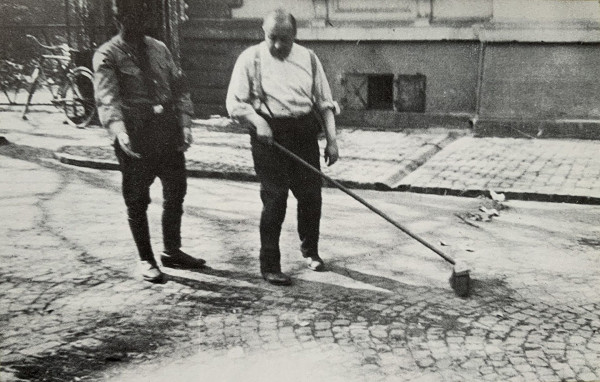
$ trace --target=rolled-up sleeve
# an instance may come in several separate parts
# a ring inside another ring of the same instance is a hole
[[[245,122],[250,115],[257,114],[253,106],[253,96],[251,86],[251,81],[254,69],[254,55],[251,49],[246,49],[238,58],[234,66],[227,93],[226,102],[226,106],[229,116],[233,119],[239,122]]]
[[[316,105],[321,111],[327,109],[335,110],[334,100],[333,99],[331,90],[322,65],[320,61],[315,54],[316,66],[317,72],[315,78],[315,92],[314,96]]]
[[[112,121],[123,121],[122,104],[114,61],[108,52],[104,51],[98,51],[94,54],[93,61],[93,65],[94,73],[93,80],[96,104],[100,121],[104,127],[108,127]]]

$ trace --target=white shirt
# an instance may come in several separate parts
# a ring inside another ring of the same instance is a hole
[[[266,96],[268,106],[276,117],[289,117],[305,115],[309,113],[313,106],[313,78],[310,51],[306,48],[294,43],[289,55],[283,61],[271,56],[266,41],[245,50],[239,57],[234,67],[227,94],[226,105],[230,117],[237,120],[243,120],[257,110],[266,115],[270,115],[269,111],[253,92],[251,86],[255,79],[255,61],[257,48],[259,52],[262,89]],[[321,63],[315,55],[316,60],[315,89],[314,99],[315,105],[318,109],[323,110],[328,108],[334,110],[334,105],[330,88]]]

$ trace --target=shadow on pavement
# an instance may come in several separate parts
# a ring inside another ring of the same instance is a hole
[[[400,289],[406,289],[407,285],[403,283],[387,278],[370,274],[368,274],[330,264],[327,266],[327,270],[342,276],[347,277],[359,282],[371,285],[378,288],[385,289],[390,291],[394,291]]]

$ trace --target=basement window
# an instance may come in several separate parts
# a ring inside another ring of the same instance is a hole
[[[342,99],[343,106],[348,109],[357,110],[393,110],[394,106],[394,74],[364,73],[346,73],[341,81],[344,88],[344,95]]]
[[[413,75],[398,75],[396,79],[396,89],[395,110],[402,112],[416,112],[421,113],[425,112],[426,106],[426,76],[422,74],[418,73]]]
[[[394,92],[393,88],[394,84],[394,74],[374,74],[372,75],[368,75],[367,86],[367,109],[372,110],[392,110],[394,105],[393,103],[394,99]]]
[[[368,73],[346,73],[343,77],[341,83],[344,89],[344,94],[341,100],[344,108],[355,110],[394,110],[400,112],[406,112],[421,113],[425,112],[426,106],[426,76],[420,73],[412,74]]]

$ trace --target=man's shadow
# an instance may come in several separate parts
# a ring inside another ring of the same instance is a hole
[[[334,263],[327,266],[327,270],[338,275],[349,278],[355,281],[392,292],[397,290],[406,289],[409,285],[390,278],[364,273],[344,267],[339,266]]]
[[[200,269],[179,269],[177,274],[166,272],[165,282],[174,282],[198,290],[214,292],[225,291],[229,294],[251,294],[258,298],[274,290],[283,292],[287,294],[298,294],[305,295],[313,290],[322,293],[325,289],[330,296],[338,293],[356,295],[360,289],[352,288],[336,284],[312,280],[305,280],[296,276],[298,270],[292,271],[291,274],[293,281],[292,287],[286,287],[271,285],[264,281],[260,275],[241,271],[217,269],[206,266]],[[330,272],[373,287],[379,289],[388,291],[392,293],[398,291],[415,288],[414,286],[389,278],[365,273],[339,266],[333,263],[328,263],[326,269],[323,273]],[[194,273],[198,275],[202,274],[223,279],[223,283],[206,280],[201,280],[195,277],[186,277],[182,275],[181,271]],[[375,289],[364,289],[364,295],[371,295],[377,293]],[[247,285],[232,285],[225,280],[234,280]]]

